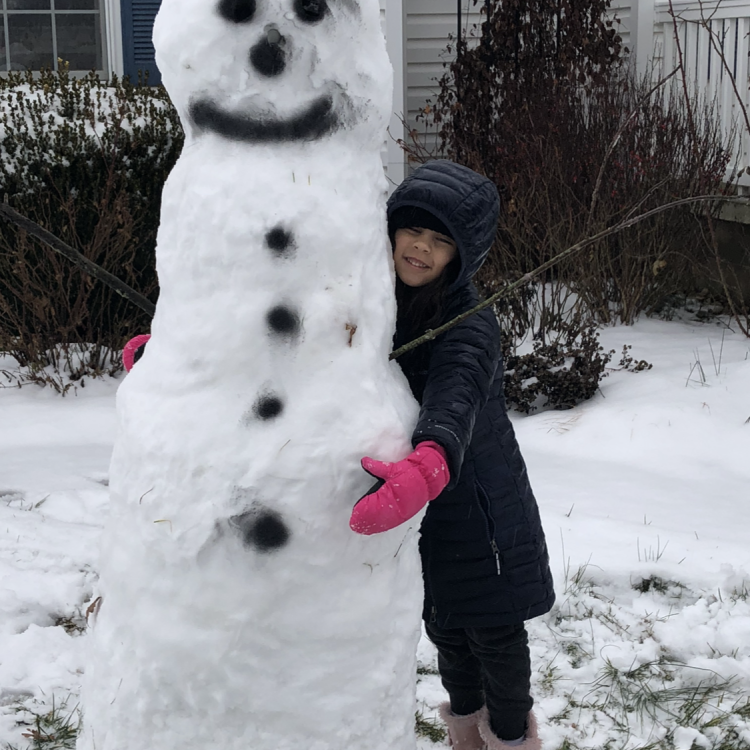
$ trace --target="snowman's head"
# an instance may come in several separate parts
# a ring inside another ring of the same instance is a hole
[[[390,114],[392,75],[380,26],[378,0],[163,0],[153,32],[158,64],[166,86],[191,137],[211,134],[240,143],[255,144],[312,142],[335,133],[368,130],[382,135]]]

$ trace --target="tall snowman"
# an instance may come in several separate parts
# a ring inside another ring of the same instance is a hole
[[[148,349],[118,391],[119,430],[111,467],[111,510],[104,536],[98,611],[94,619],[83,696],[84,726],[78,750],[408,750],[415,746],[413,685],[422,593],[415,538],[419,519],[384,534],[365,538],[349,530],[350,509],[374,482],[359,466],[364,455],[392,461],[406,457],[417,408],[397,365],[388,363],[395,314],[392,269],[384,222],[386,186],[380,155],[391,104],[392,73],[381,34],[378,0],[163,0],[154,33],[158,65],[187,132],[184,150],[164,190],[157,254],[161,291]]]

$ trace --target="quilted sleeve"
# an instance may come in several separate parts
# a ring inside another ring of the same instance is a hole
[[[465,451],[470,442],[476,418],[487,402],[501,353],[500,330],[493,312],[487,309],[470,317],[435,340],[418,422],[412,440],[414,446],[425,440],[433,440],[446,450],[451,478],[448,489],[453,488],[458,481]]]

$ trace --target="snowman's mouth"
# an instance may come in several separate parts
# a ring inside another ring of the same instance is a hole
[[[329,95],[323,95],[301,110],[283,119],[269,114],[227,111],[210,99],[195,99],[190,106],[190,116],[193,123],[199,130],[212,132],[226,139],[254,144],[312,141],[322,138],[340,127],[342,122],[334,107],[334,98]]]

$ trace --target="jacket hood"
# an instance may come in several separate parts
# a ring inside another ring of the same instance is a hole
[[[435,160],[420,166],[397,187],[387,203],[387,214],[389,221],[394,212],[400,208],[410,206],[425,209],[437,217],[449,230],[458,248],[460,267],[457,277],[451,285],[451,289],[461,286],[469,282],[483,264],[495,239],[500,205],[499,195],[493,182],[468,168],[447,160]]]

